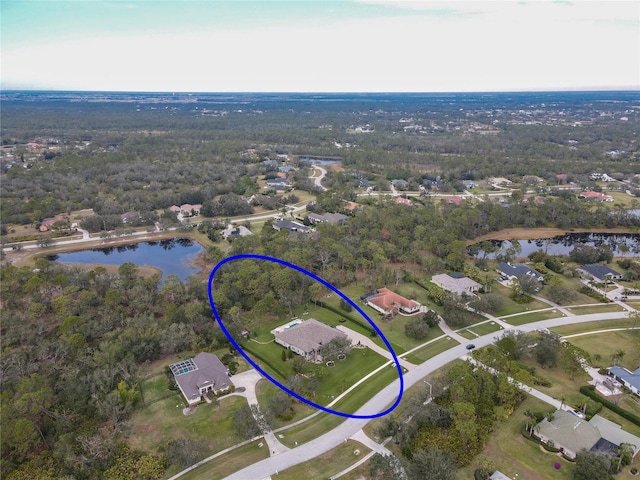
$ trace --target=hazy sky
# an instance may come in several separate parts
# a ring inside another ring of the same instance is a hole
[[[0,0],[0,87],[8,89],[117,90],[146,91],[269,91],[316,92],[564,90],[640,88],[640,1],[444,1],[282,1],[125,1],[60,1]]]

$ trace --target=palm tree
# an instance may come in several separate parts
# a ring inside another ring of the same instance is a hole
[[[533,428],[535,425],[535,421],[536,417],[534,412],[530,409],[529,409],[524,412],[524,414],[527,418],[526,429],[529,434],[530,438],[532,436],[533,432]]]
[[[617,363],[617,362],[621,361],[624,356],[625,356],[625,352],[621,349],[618,349],[611,357],[615,366]]]

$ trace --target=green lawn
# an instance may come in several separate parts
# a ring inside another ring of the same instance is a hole
[[[498,317],[524,312],[528,310],[535,310],[547,308],[549,307],[549,305],[534,299],[529,304],[520,304],[512,300],[509,296],[511,293],[511,289],[503,286],[495,282],[492,287],[492,293],[501,295],[504,299],[504,304],[502,308],[494,314]]]
[[[622,318],[623,319],[597,321],[587,322],[576,324],[554,327],[550,330],[561,335],[570,335],[574,334],[607,329],[631,327],[634,323],[631,319]]]
[[[595,304],[593,305],[586,305],[567,307],[567,311],[568,310],[577,315],[589,314],[594,313],[618,312],[626,310],[624,308],[616,304]]]
[[[466,329],[462,330],[457,330],[456,333],[457,333],[461,336],[467,339],[472,340],[478,337],[480,335],[477,335],[471,332],[470,329]]]
[[[382,389],[392,382],[398,379],[398,372],[396,367],[389,365],[379,372],[362,383],[334,405],[332,409],[340,412],[353,413]],[[365,412],[365,414],[373,414],[378,412]]]
[[[289,429],[282,431],[277,434],[281,443],[291,448],[295,447],[296,443],[301,444],[312,440],[323,434],[328,432],[347,419],[343,417],[323,412],[308,421]],[[282,439],[279,435],[283,435]]]
[[[450,337],[443,337],[403,357],[408,361],[415,364],[420,364],[437,355],[445,351],[458,345],[458,342]]]
[[[503,328],[497,323],[492,321],[488,321],[480,324],[476,326],[472,326],[467,329],[481,336],[501,330]]]
[[[608,367],[612,365],[613,361],[611,357],[617,350],[621,350],[626,353],[618,363],[622,366],[632,371],[636,369],[638,365],[638,358],[640,354],[640,332],[628,331],[615,331],[613,332],[607,332],[595,333],[588,335],[584,335],[567,339],[571,343],[581,348],[589,353],[592,361],[597,367]]]
[[[567,480],[571,478],[572,465],[555,454],[542,451],[538,445],[524,438],[520,433],[525,423],[526,418],[523,413],[529,409],[534,411],[547,413],[552,409],[543,402],[532,397],[527,397],[507,420],[496,424],[495,429],[490,435],[482,454],[492,459],[498,469],[510,478]],[[477,468],[476,460],[469,466],[458,470],[456,479],[461,480],[467,480],[473,477],[473,472]],[[561,463],[561,470],[555,470],[553,466],[556,461]]]
[[[221,479],[241,469],[259,461],[269,457],[269,449],[261,438],[251,443],[235,449],[210,461],[181,477],[183,480],[214,480]],[[260,443],[264,443],[262,447],[258,447]]]
[[[145,405],[148,405],[164,398],[176,395],[175,392],[168,389],[169,382],[164,372],[162,372],[141,382],[140,386],[142,393],[142,397]]]
[[[515,326],[522,325],[522,324],[540,321],[554,318],[563,317],[564,315],[556,309],[548,310],[533,312],[529,313],[506,318],[502,318],[503,321]]]
[[[326,479],[338,473],[356,462],[361,458],[371,452],[369,448],[354,440],[347,440],[331,450],[308,461],[300,464],[278,473],[278,475],[271,477],[280,480],[319,479]]]
[[[135,411],[130,419],[130,428],[127,437],[132,447],[139,450],[151,452],[156,452],[173,439],[188,437],[207,441],[209,449],[206,456],[222,450],[242,441],[233,430],[231,420],[232,412],[246,402],[244,398],[237,396],[230,396],[221,398],[215,407],[206,403],[198,406],[193,414],[188,416],[183,415],[182,410],[185,405],[180,395],[176,393],[169,398],[152,403]],[[212,425],[215,425],[215,435],[212,435]]]

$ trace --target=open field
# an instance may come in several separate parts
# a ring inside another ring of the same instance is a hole
[[[154,452],[163,447],[171,440],[188,437],[206,441],[209,449],[207,456],[222,450],[242,441],[233,430],[231,417],[232,412],[247,401],[242,397],[236,396],[229,396],[221,398],[216,405],[202,404],[197,407],[192,415],[185,416],[182,411],[185,405],[181,396],[178,392],[168,398],[154,402],[134,412],[130,419],[131,426],[127,438],[129,443],[133,448],[145,451]],[[212,435],[212,425],[215,425],[215,435]]]
[[[251,443],[235,449],[210,461],[181,477],[183,480],[216,480],[224,478],[232,473],[259,461],[269,457],[269,449],[261,438]],[[258,447],[261,442],[263,447]]]
[[[610,367],[613,363],[612,357],[619,349],[626,353],[618,363],[618,364],[632,371],[637,368],[640,361],[640,331],[611,331],[579,336],[566,339],[571,343],[581,348],[589,353],[594,366],[603,367]]]
[[[488,321],[475,326],[471,326],[466,329],[474,333],[478,336],[481,336],[498,331],[503,329],[498,323],[492,321]]]
[[[504,306],[494,314],[497,317],[501,317],[518,313],[548,308],[549,305],[534,299],[529,303],[525,304],[521,304],[514,301],[508,296],[511,294],[511,289],[503,286],[497,283],[492,286],[492,293],[500,295],[504,298]]]
[[[356,462],[361,458],[371,452],[369,448],[356,441],[350,439],[337,446],[333,449],[306,462],[300,464],[278,473],[276,479],[281,480],[320,479],[325,479],[343,470]]]
[[[529,228],[519,227],[517,228],[511,228],[489,233],[475,238],[467,243],[472,244],[487,240],[532,240],[540,238],[551,238],[557,236],[564,235],[568,233],[636,233],[635,230],[620,227],[612,228],[592,228],[588,229],[574,228],[567,230],[556,228],[547,227],[541,228]]]

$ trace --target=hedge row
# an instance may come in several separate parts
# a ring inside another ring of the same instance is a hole
[[[587,386],[583,386],[580,388],[580,392],[585,395],[594,400],[601,403],[602,405],[640,427],[640,417],[626,410],[602,397],[595,392],[595,388],[592,384]]]
[[[282,377],[283,377],[281,370],[277,368],[259,354],[250,348],[250,342],[247,342],[244,346],[246,351],[250,353],[264,364],[269,367],[275,372]]]

